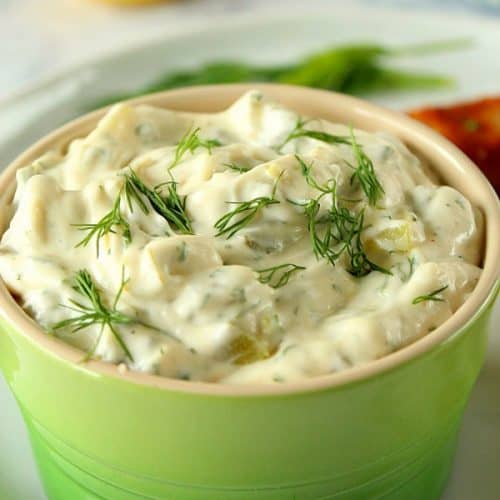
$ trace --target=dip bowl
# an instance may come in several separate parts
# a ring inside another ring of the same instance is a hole
[[[346,123],[371,131],[385,130],[399,137],[418,155],[428,161],[444,182],[460,190],[483,212],[486,228],[481,278],[469,299],[450,319],[422,339],[383,358],[342,372],[292,383],[236,386],[183,381],[130,372],[121,373],[116,366],[95,360],[82,364],[82,352],[45,333],[17,304],[0,279],[0,367],[23,413],[46,492],[50,500],[214,499],[405,499],[438,499],[443,491],[452,461],[463,411],[482,364],[486,346],[487,320],[499,288],[500,248],[500,211],[498,198],[484,176],[457,148],[431,130],[402,115],[345,95],[299,87],[254,84],[193,87],[148,96],[131,101],[179,110],[209,112],[221,110],[252,87],[305,115]],[[38,142],[11,164],[0,176],[0,235],[7,226],[17,170],[51,148],[65,148],[72,139],[86,135],[106,111],[102,109],[69,123]]]

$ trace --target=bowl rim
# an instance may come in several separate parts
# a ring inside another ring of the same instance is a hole
[[[473,185],[478,192],[475,203],[481,207],[485,220],[485,243],[483,271],[475,288],[463,305],[447,320],[433,331],[410,344],[379,359],[339,372],[303,379],[295,382],[275,383],[229,384],[179,380],[150,374],[121,369],[118,365],[92,359],[82,364],[82,351],[46,333],[15,301],[0,276],[0,313],[16,331],[53,356],[93,376],[105,376],[160,389],[211,396],[275,396],[323,390],[361,381],[392,370],[421,356],[466,330],[494,301],[500,288],[500,203],[495,192],[481,171],[454,145],[437,133],[407,116],[351,96],[333,92],[289,85],[250,83],[200,86],[176,89],[147,95],[125,101],[134,105],[146,104],[178,110],[193,111],[193,106],[185,104],[196,102],[196,112],[210,102],[210,107],[221,110],[246,91],[256,89],[275,99],[314,104],[318,110],[325,102],[353,115],[357,120],[356,127],[364,128],[360,121],[397,130],[396,135],[410,137],[411,141],[444,162],[449,162],[457,172],[467,176],[467,183]],[[17,157],[0,175],[0,212],[11,201],[15,184],[15,172],[49,149],[66,145],[72,140],[89,132],[111,106],[107,106],[73,120],[43,137]],[[433,165],[439,173],[442,165]]]

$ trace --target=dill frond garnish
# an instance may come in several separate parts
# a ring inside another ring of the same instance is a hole
[[[251,169],[250,167],[238,165],[232,162],[230,163],[225,163],[224,166],[225,166],[232,170],[236,171],[240,173],[244,173],[250,171]]]
[[[77,272],[75,280],[74,290],[87,299],[88,305],[71,299],[72,306],[62,306],[81,314],[75,317],[66,319],[59,322],[52,326],[52,330],[57,330],[70,327],[72,334],[91,326],[100,325],[100,331],[93,347],[87,355],[86,359],[90,359],[94,353],[101,339],[105,327],[108,327],[116,340],[128,358],[133,361],[132,355],[116,327],[120,325],[135,323],[136,320],[124,314],[117,310],[117,306],[126,284],[129,280],[125,280],[123,272],[120,287],[110,308],[104,305],[101,295],[90,274],[87,270],[84,269]]]
[[[299,117],[294,128],[277,148],[279,152],[290,141],[297,138],[306,137],[318,140],[330,144],[344,144],[351,145],[350,137],[334,135],[324,132],[306,129],[305,126],[311,120],[304,120],[300,117]]]
[[[361,239],[361,235],[364,228],[364,211],[362,210],[357,216],[357,222],[354,226],[349,237],[352,235],[352,239],[350,240],[350,244],[346,244],[345,248],[349,256],[350,262],[350,269],[348,270],[353,276],[360,277],[367,275],[372,271],[376,271],[388,275],[392,275],[391,271],[380,266],[375,263],[368,258]]]
[[[305,129],[304,125],[309,123],[299,118],[295,127],[286,138],[284,142],[279,146],[278,150],[281,150],[285,144],[291,140],[302,137],[307,137],[321,141],[330,144],[343,144],[351,146],[356,160],[357,166],[348,165],[355,170],[351,178],[351,184],[357,181],[368,200],[370,205],[374,206],[383,196],[385,192],[381,184],[376,175],[372,160],[366,154],[356,140],[351,126],[350,133],[350,137],[334,135],[324,132]]]
[[[288,282],[292,274],[297,271],[306,269],[305,267],[296,265],[295,264],[287,263],[268,268],[262,269],[256,271],[259,275],[259,281],[264,284],[268,284],[273,288],[279,288],[285,286]],[[280,272],[282,272],[281,276],[274,282],[275,274],[277,277]]]
[[[199,138],[200,127],[187,129],[187,131],[177,144],[174,156],[174,158],[168,168],[169,171],[179,164],[183,157],[188,151],[193,154],[197,148],[201,147],[207,149],[210,155],[213,147],[217,147],[222,145],[219,140],[213,139],[204,140]]]
[[[150,210],[144,200],[143,196],[148,200],[153,210],[161,216],[176,230],[184,234],[193,234],[193,230],[185,208],[187,198],[181,198],[177,192],[177,185],[176,181],[170,181],[151,189],[147,187],[134,170],[130,169],[129,173],[124,175],[125,181],[114,202],[111,210],[96,223],[72,224],[79,230],[89,232],[75,247],[86,246],[96,236],[96,252],[98,257],[101,238],[110,233],[116,234],[119,227],[126,243],[129,244],[132,240],[130,224],[121,214],[121,201],[124,194],[130,212],[133,212],[133,201],[137,204],[144,213],[148,214]],[[160,191],[162,186],[167,186],[167,194],[165,195]]]
[[[364,228],[364,210],[355,213],[340,204],[335,181],[331,180],[325,185],[320,185],[311,174],[311,167],[297,154],[296,156],[307,183],[321,192],[318,196],[303,202],[290,202],[296,205],[302,206],[307,220],[307,226],[313,250],[317,258],[325,258],[334,266],[344,252],[348,255],[350,265],[348,271],[353,275],[359,277],[365,276],[372,271],[377,271],[387,274],[393,274],[388,270],[377,265],[369,259],[363,246],[361,235]],[[327,196],[331,196],[331,206],[327,212],[320,216],[321,200]]]
[[[194,234],[192,229],[191,222],[186,212],[186,198],[180,196],[177,192],[177,183],[173,180],[159,185],[152,189],[146,186],[138,176],[134,170],[130,169],[129,173],[125,175],[125,192],[130,209],[132,206],[132,200],[136,201],[145,213],[149,212],[148,208],[141,197],[142,194],[149,202],[154,211],[162,217],[176,230],[184,234]],[[166,186],[166,194],[162,193],[162,188]]]
[[[331,193],[334,181],[330,181],[324,186],[320,185],[312,175],[312,164],[307,164],[298,154],[294,154],[295,157],[299,164],[301,168],[301,172],[304,177],[309,185],[314,188],[323,193]]]
[[[356,140],[352,128],[351,129],[351,142],[357,165],[351,179],[351,185],[356,180],[365,194],[370,205],[375,206],[378,201],[382,198],[385,192],[381,184],[376,175],[372,161],[366,154]]]
[[[251,200],[246,201],[226,202],[238,206],[233,210],[228,212],[215,222],[214,228],[218,230],[215,236],[227,235],[227,239],[229,239],[251,222],[260,210],[271,205],[281,203],[275,197],[277,186],[282,174],[280,174],[273,187],[271,196],[265,196],[257,197]]]
[[[419,296],[414,299],[413,298],[412,304],[416,305],[417,304],[427,301],[431,301],[444,302],[443,298],[438,295],[449,287],[446,285],[426,295]]]
[[[96,251],[98,257],[101,238],[110,233],[116,234],[116,229],[120,228],[123,238],[127,244],[131,242],[131,233],[129,223],[121,214],[121,197],[123,190],[120,190],[111,210],[96,223],[75,224],[71,225],[75,227],[79,230],[89,232],[75,247],[86,247],[95,235],[96,239]]]
[[[137,175],[135,171],[130,168],[128,173],[123,176],[125,180],[123,188],[128,207],[130,212],[133,213],[134,210],[132,200],[136,203],[145,215],[150,214],[150,210],[148,206],[145,202],[142,196],[142,191],[138,188],[141,187],[141,189],[143,184]]]

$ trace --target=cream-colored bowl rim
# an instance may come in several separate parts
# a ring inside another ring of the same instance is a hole
[[[412,151],[428,160],[446,183],[455,187],[468,197],[484,213],[486,231],[483,266],[484,270],[474,291],[462,307],[450,318],[435,330],[412,344],[382,358],[338,373],[314,377],[291,383],[233,385],[177,380],[131,371],[120,372],[116,365],[93,360],[83,364],[81,351],[45,333],[22,309],[13,299],[2,280],[0,280],[0,312],[17,330],[44,349],[94,375],[105,375],[162,389],[209,395],[242,396],[278,395],[325,389],[365,379],[394,368],[423,354],[447,340],[468,324],[488,300],[496,287],[500,269],[500,204],[495,192],[479,169],[451,143],[428,128],[405,116],[352,97],[330,92],[299,87],[269,84],[239,84],[192,87],[159,93],[132,100],[132,104],[147,104],[184,111],[211,112],[223,110],[248,89],[260,89],[268,96],[307,116],[324,118],[372,131],[382,130],[390,132],[401,138]],[[65,148],[72,139],[87,135],[107,108],[86,115],[69,123],[40,140],[15,160],[0,176],[0,217],[12,198],[15,186],[15,170],[31,162],[48,149]],[[5,230],[0,226],[0,234]]]

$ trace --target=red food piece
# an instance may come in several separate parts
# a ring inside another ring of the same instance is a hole
[[[446,137],[455,144],[477,164],[488,178],[498,193],[500,192],[500,97],[492,97],[445,107],[435,107],[409,111],[409,115],[431,127]]]

